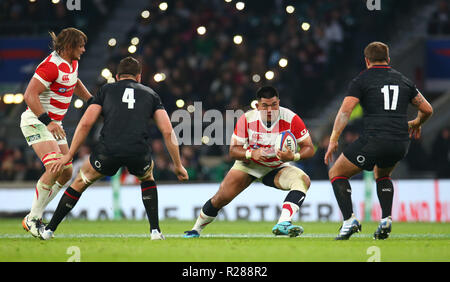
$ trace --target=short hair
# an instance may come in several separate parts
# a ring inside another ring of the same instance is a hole
[[[82,31],[75,28],[70,27],[64,29],[56,36],[54,32],[49,32],[52,40],[53,50],[60,54],[63,50],[68,49],[72,50],[78,46],[83,45],[87,43],[87,37]]]
[[[263,86],[257,90],[256,95],[257,100],[259,100],[262,98],[271,99],[269,98],[275,97],[279,97],[278,91],[273,87],[271,86]]]
[[[117,74],[119,77],[123,75],[129,75],[136,76],[140,74],[142,70],[141,65],[138,60],[130,56],[127,57],[122,59],[119,64],[117,70]]]
[[[367,59],[371,62],[384,62],[382,61],[388,62],[389,60],[389,47],[385,44],[381,42],[373,42],[369,44],[368,44],[364,50],[364,54]]]

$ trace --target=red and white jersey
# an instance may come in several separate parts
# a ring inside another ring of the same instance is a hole
[[[272,123],[269,129],[261,119],[260,111],[255,109],[247,112],[241,116],[237,123],[232,137],[247,148],[266,148],[273,149],[267,161],[262,162],[258,162],[252,159],[252,161],[261,165],[269,167],[279,167],[283,162],[276,157],[275,149],[275,141],[279,133],[284,131],[289,130],[293,133],[298,143],[309,137],[309,133],[304,123],[300,117],[292,111],[284,107],[280,107],[278,119]]]
[[[60,122],[62,121],[70,105],[73,93],[78,80],[78,61],[74,60],[70,63],[60,57],[56,51],[54,51],[44,60],[39,64],[33,76],[46,86],[46,90],[39,95],[40,102],[52,120]],[[35,124],[40,122],[28,107],[22,116],[21,126],[26,125]]]

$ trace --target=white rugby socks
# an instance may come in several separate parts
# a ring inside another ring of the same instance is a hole
[[[36,192],[34,196],[32,206],[29,214],[29,218],[33,219],[36,218],[41,219],[44,211],[48,203],[47,201],[49,197],[52,192],[52,186],[43,183],[39,179],[36,185]]]

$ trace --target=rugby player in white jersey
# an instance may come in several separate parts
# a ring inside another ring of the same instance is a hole
[[[256,92],[257,102],[256,109],[247,112],[241,116],[237,123],[231,141],[229,154],[236,162],[225,177],[215,195],[205,203],[191,231],[186,231],[184,237],[189,238],[199,237],[202,230],[215,219],[220,209],[229,203],[255,180],[259,180],[266,185],[282,190],[289,191],[283,203],[280,217],[277,224],[273,227],[272,232],[276,235],[287,235],[295,237],[303,233],[303,228],[292,224],[292,219],[302,204],[310,185],[310,178],[300,169],[288,163],[311,158],[314,154],[314,149],[310,135],[301,118],[289,109],[280,106],[279,96],[277,90],[270,86],[264,86]],[[292,131],[295,137],[300,150],[296,152],[288,150],[284,152],[275,149],[275,140],[279,133],[288,130]]]
[[[88,37],[80,30],[73,28],[65,28],[56,36],[52,31],[50,34],[52,38],[54,51],[44,60],[40,63],[28,85],[24,95],[27,108],[21,117],[20,126],[28,145],[32,147],[45,166],[45,172],[37,182],[35,193],[30,212],[23,220],[22,224],[25,230],[30,232],[35,237],[39,236],[38,230],[42,223],[43,212],[48,204],[56,195],[61,188],[72,177],[72,163],[68,162],[62,172],[55,173],[48,170],[49,166],[69,151],[65,132],[62,125],[62,121],[67,111],[74,93],[88,103],[92,100],[92,96],[78,77],[78,62],[85,51],[85,45]]]

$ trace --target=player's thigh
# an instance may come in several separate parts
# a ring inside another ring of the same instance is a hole
[[[219,189],[212,199],[212,203],[216,208],[220,208],[224,206],[230,202],[239,194],[249,186],[256,178],[250,175],[245,172],[235,169],[230,169],[230,170],[225,177],[221,183]]]
[[[341,154],[336,161],[332,167],[329,171],[329,179],[331,179],[337,176],[342,176],[350,178],[351,177],[357,174],[362,171],[362,168],[361,168],[357,166],[348,159],[347,158],[344,154]]]
[[[58,145],[59,144],[55,141],[44,141],[36,143],[35,143],[31,145],[37,156],[42,160],[44,156],[48,154],[53,152],[57,153],[61,153],[60,148]]]
[[[92,184],[99,179],[103,177],[104,177],[104,175],[97,171],[91,164],[90,160],[86,159],[83,164],[77,176],[74,181],[71,185],[72,188],[81,193]]]
[[[391,177],[392,173],[396,166],[395,164],[394,166],[385,168],[381,168],[377,166],[374,167],[374,175],[375,179],[377,179],[385,177]]]
[[[149,153],[144,153],[140,156],[130,157],[125,158],[124,157],[122,161],[127,168],[130,174],[134,175],[141,181],[154,181],[153,173],[154,163]]]

